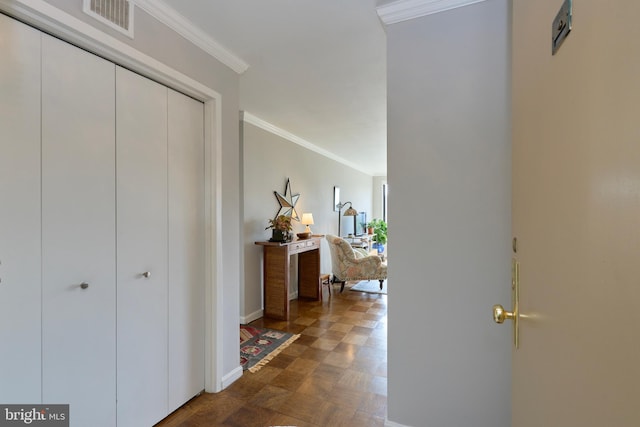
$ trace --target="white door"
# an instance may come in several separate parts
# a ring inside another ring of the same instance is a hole
[[[0,107],[0,343],[0,403],[38,403],[41,399],[41,312],[40,173],[40,32],[0,14]]]
[[[117,145],[117,372],[118,382],[118,427],[150,426],[168,414],[168,317],[167,205],[167,88],[118,66],[116,75]]]
[[[519,240],[516,256],[520,263],[520,349],[513,352],[513,427],[562,426],[569,427],[640,426],[640,347],[638,330],[640,325],[640,225],[640,47],[637,20],[640,15],[640,2],[633,0],[606,2],[599,0],[574,1],[573,29],[555,56],[551,54],[551,23],[562,2],[555,0],[513,0],[513,233]]]
[[[168,290],[169,302],[169,412],[174,410],[204,389],[205,288],[204,283],[205,279],[204,175],[204,105],[180,93],[168,90],[168,150],[169,154],[168,187],[169,203],[168,207],[169,229],[169,286]]]
[[[116,369],[115,348],[115,136],[114,89],[115,65],[52,37],[42,35],[42,193],[43,345],[43,403],[69,403],[73,426],[113,426],[115,421]]]

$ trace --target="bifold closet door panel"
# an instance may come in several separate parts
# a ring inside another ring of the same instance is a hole
[[[168,414],[168,298],[168,275],[167,164],[167,88],[122,68],[116,67],[116,80],[117,212],[117,320],[118,427],[136,427],[153,425]]]
[[[170,89],[168,106],[169,194],[169,379],[169,411],[173,411],[204,389],[205,293],[205,273],[204,162],[204,104]]]
[[[42,36],[42,190],[43,346],[43,402],[48,403],[69,403],[73,426],[113,426],[115,422],[116,372],[115,335],[116,331],[115,152],[115,66],[111,63],[52,37]]]
[[[40,403],[41,397],[41,255],[40,156],[40,32],[0,14],[0,403],[9,404]]]

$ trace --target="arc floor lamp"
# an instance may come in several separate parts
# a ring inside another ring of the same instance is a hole
[[[346,216],[352,216],[354,220],[354,233],[357,231],[355,230],[356,224],[356,217],[358,213],[353,207],[351,202],[349,201],[343,203],[337,203],[336,207],[338,211],[338,237],[341,233],[341,212],[344,207],[350,205],[345,211],[343,215]]]

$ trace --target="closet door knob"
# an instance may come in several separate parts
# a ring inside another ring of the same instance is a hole
[[[149,278],[151,276],[151,272],[149,271],[142,273],[142,276],[146,278]]]
[[[85,282],[83,282],[80,284],[80,288],[83,289],[83,290],[88,288],[89,286],[89,284]]]

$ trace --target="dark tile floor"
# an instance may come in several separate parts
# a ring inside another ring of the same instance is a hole
[[[300,338],[255,374],[245,371],[242,377],[222,392],[214,394],[203,394],[193,399],[156,426],[161,427],[190,427],[235,426],[239,427],[290,426],[332,426],[366,427],[383,426],[387,407],[387,296],[350,291],[347,286],[343,293],[339,293],[339,285],[334,285],[331,297],[324,288],[324,300],[319,302],[291,300],[291,314],[289,322],[261,318],[250,324],[301,334]]]

